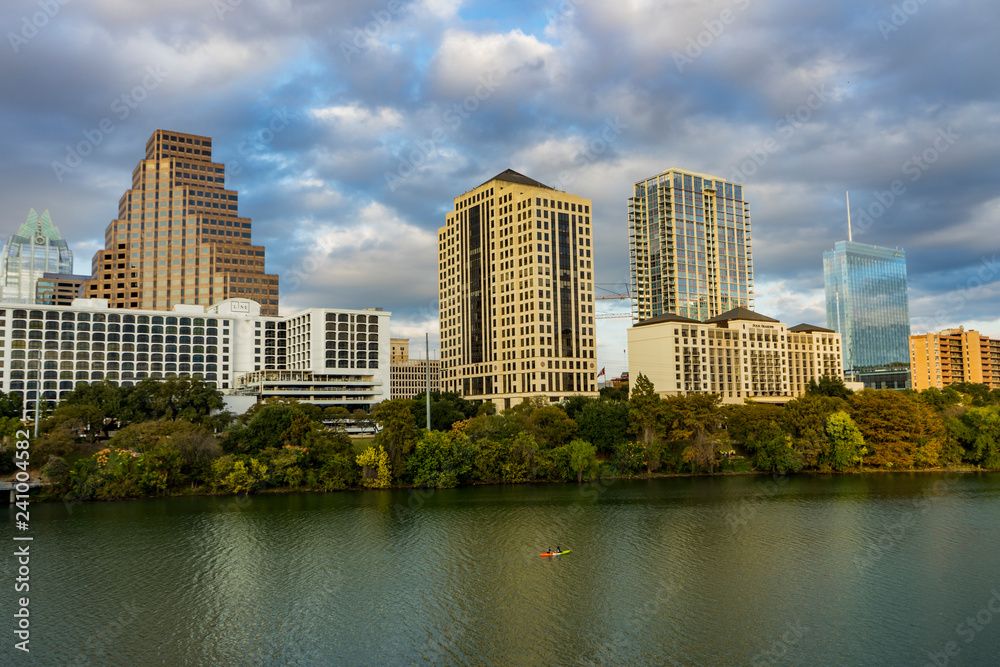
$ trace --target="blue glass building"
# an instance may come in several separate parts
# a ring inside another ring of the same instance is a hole
[[[910,331],[905,254],[903,250],[887,248],[850,241],[836,242],[834,250],[825,252],[823,257],[827,318],[827,326],[842,335],[844,369],[858,369],[885,366],[894,362],[907,363],[909,358],[908,348]]]

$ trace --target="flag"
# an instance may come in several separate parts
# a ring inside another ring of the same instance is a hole
[[[601,371],[599,372],[597,376],[598,378],[605,374],[605,368],[602,367]]]

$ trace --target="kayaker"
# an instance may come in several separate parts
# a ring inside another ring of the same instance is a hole
[[[561,553],[561,548],[558,546],[557,545],[555,553]]]
[[[552,548],[550,547],[548,547],[546,553],[550,553],[549,554],[553,553]]]

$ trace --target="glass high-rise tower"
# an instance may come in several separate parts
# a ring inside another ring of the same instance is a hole
[[[836,242],[833,250],[825,252],[823,257],[827,318],[827,326],[842,335],[844,368],[854,370],[884,366],[896,362],[907,363],[909,356],[908,346],[910,331],[905,254],[902,249],[893,249],[849,241]]]
[[[737,307],[753,308],[753,274],[749,209],[741,186],[710,175],[677,169],[670,169],[660,174],[635,183],[633,196],[628,199],[631,284],[633,301],[633,321],[638,322],[663,314],[674,314],[703,321]]]
[[[36,283],[45,273],[56,274],[72,274],[73,256],[66,242],[52,223],[48,210],[40,216],[31,208],[26,222],[21,225],[17,233],[10,237],[0,253],[0,282],[2,286],[2,302],[32,304],[36,303]]]

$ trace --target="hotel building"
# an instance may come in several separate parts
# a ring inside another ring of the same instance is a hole
[[[681,316],[665,314],[641,322],[628,329],[629,376],[633,380],[642,372],[652,383],[660,396],[685,395],[691,393],[720,394],[723,403],[741,404],[748,398],[764,402],[784,402],[804,394],[811,380],[818,382],[824,375],[842,379],[840,335],[827,329],[804,324],[789,328],[779,321],[743,308],[737,308],[702,322]]]
[[[47,274],[57,274],[72,278],[73,256],[66,242],[52,223],[48,210],[39,217],[35,210],[30,209],[26,222],[21,225],[17,233],[9,237],[0,254],[0,284],[2,288],[0,299],[7,303],[36,304],[38,284]]]
[[[737,307],[754,308],[750,213],[742,187],[714,176],[678,169],[670,169],[659,174],[635,183],[632,197],[628,200],[630,267],[634,324],[664,314],[673,314],[702,321]]]
[[[933,387],[940,389],[956,383],[980,383],[989,385],[991,389],[1000,389],[1000,340],[981,335],[978,331],[961,328],[920,335],[909,336],[910,365],[912,388],[917,391]]]
[[[573,394],[596,394],[593,290],[592,221],[590,200],[560,191],[509,169],[457,198],[439,231],[439,285],[442,392],[456,392],[468,400],[494,402],[502,410],[538,394],[554,402]]]
[[[833,250],[824,253],[823,258],[827,319],[827,326],[841,334],[843,339],[845,369],[857,370],[884,367],[897,362],[905,364],[909,357],[908,342],[910,331],[905,253],[900,249],[893,249],[849,241],[836,242]]]
[[[145,156],[133,171],[132,184],[119,201],[118,217],[105,230],[105,248],[96,253],[92,261],[92,276],[83,285],[82,297],[107,300],[112,308],[168,310],[177,304],[209,305],[231,298],[250,299],[260,304],[263,315],[278,315],[278,275],[265,273],[265,248],[251,244],[251,219],[238,216],[238,192],[224,187],[225,166],[212,161],[212,142],[209,137],[158,130],[148,139]]]
[[[27,401],[61,399],[78,384],[108,381],[126,387],[146,378],[161,379],[172,375],[199,378],[215,384],[222,392],[258,396],[283,396],[322,405],[369,409],[388,397],[389,341],[389,313],[379,310],[310,309],[288,317],[263,316],[259,302],[234,298],[209,306],[178,304],[170,311],[111,308],[106,299],[78,299],[70,306],[0,304],[0,390],[19,394]]]

